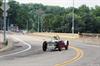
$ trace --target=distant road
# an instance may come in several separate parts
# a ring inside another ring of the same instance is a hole
[[[100,52],[99,54],[100,47],[96,46],[93,46],[81,43],[82,42],[74,41],[70,41],[71,46],[70,46],[69,50],[65,51],[67,50],[60,51],[62,52],[56,51],[51,51],[43,52],[41,47],[42,45],[43,40],[45,39],[49,40],[51,38],[43,37],[31,36],[19,34],[12,34],[14,35],[10,35],[8,36],[13,36],[14,39],[17,38],[15,44],[14,42],[14,47],[12,49],[7,51],[8,52],[4,52],[0,53],[0,66],[100,66]],[[5,55],[7,56],[4,56]]]

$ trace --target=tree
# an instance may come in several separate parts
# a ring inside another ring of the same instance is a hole
[[[16,14],[17,18],[16,16],[16,22],[20,29],[27,29],[27,22],[29,22],[29,15],[28,10],[29,12],[28,6],[24,4],[22,4],[22,6],[21,4],[18,12],[17,10],[17,16]],[[30,26],[31,26],[31,25],[30,24]]]
[[[82,22],[81,20],[81,22],[85,24],[83,28],[83,31],[81,32],[95,32],[95,26],[94,25],[96,21],[95,16],[94,16],[89,8],[90,7],[85,6],[87,5],[81,5],[83,6],[79,7],[79,13],[78,13],[81,17]]]
[[[100,16],[100,6],[95,6],[95,10],[94,8],[92,11],[95,16]]]
[[[1,8],[0,10],[0,29],[2,29],[3,22],[2,21],[2,12],[3,12]],[[2,4],[2,0],[0,0],[0,8]]]
[[[43,26],[44,24],[43,28],[43,31],[48,31],[52,30],[52,27],[54,19],[54,15],[50,14],[49,14],[44,17],[44,21]]]
[[[86,5],[81,5],[83,6],[80,6],[78,10],[79,10],[78,13],[79,11],[78,15],[83,16],[85,14],[89,14],[90,12],[89,6],[88,8]]]
[[[19,3],[13,0],[10,0],[8,4],[9,4],[10,8],[8,11],[8,17],[10,24],[12,24],[16,25],[17,23],[16,17],[17,18],[18,16],[19,18],[18,13],[20,9],[20,7]]]
[[[0,18],[2,15],[2,9],[0,9]],[[2,4],[2,0],[0,0],[0,8]]]
[[[100,33],[100,16],[96,17],[95,29],[95,33]]]
[[[90,14],[84,14],[86,15],[82,16],[82,22],[86,23],[85,24],[85,27],[84,32],[90,32],[88,33],[95,32],[95,26],[94,28],[95,21],[96,21],[94,16]]]
[[[72,15],[73,17],[72,13],[73,7],[63,8],[64,7],[52,6],[45,6],[41,4],[19,4],[18,2],[11,0],[9,1],[10,9],[8,11],[8,17],[10,20],[10,24],[18,25],[20,29],[28,29],[30,31],[37,31],[39,27],[39,30],[47,31],[51,32],[49,31],[58,32],[71,32],[72,26]],[[75,28],[75,32],[77,33],[78,32],[87,32],[98,33],[100,32],[99,28],[100,24],[100,6],[96,6],[95,8],[91,8],[91,9],[85,5],[83,5],[78,8],[74,8],[74,13],[75,21],[74,19],[75,25],[74,24]],[[37,12],[38,11],[40,12]]]

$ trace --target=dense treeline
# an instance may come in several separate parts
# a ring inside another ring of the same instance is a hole
[[[0,17],[2,17],[2,9],[0,9]],[[0,8],[2,4],[2,1],[0,0]]]
[[[10,5],[10,9],[8,11],[8,17],[7,17],[9,22],[11,22],[8,24],[13,24],[18,26],[21,29],[28,29],[30,31],[46,31],[51,32],[49,31],[58,32],[71,32],[72,26],[72,14],[73,16],[72,10],[73,8],[72,7],[66,8],[55,6],[45,6],[41,4],[19,4],[18,2],[14,1],[10,1],[9,4]],[[90,8],[85,5],[83,5],[78,8],[74,8],[75,12],[74,14],[75,20],[74,19],[75,25],[74,24],[75,28],[75,32],[77,33],[78,32],[96,33],[100,33],[100,6],[95,6],[95,8]]]

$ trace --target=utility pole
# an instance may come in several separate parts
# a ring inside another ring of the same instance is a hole
[[[6,42],[6,0],[4,0],[4,42]]]
[[[43,30],[43,15],[41,15],[41,33]]]
[[[41,15],[41,32],[45,31],[44,30],[43,27],[44,19],[47,14],[45,14],[45,13]]]
[[[40,25],[39,14],[38,17],[38,33],[40,30]]]
[[[3,12],[4,16],[4,29],[3,27],[4,31],[4,42],[6,42],[6,0],[4,0],[4,14]]]
[[[8,22],[8,26],[7,27],[9,32],[9,17],[7,21]]]
[[[27,19],[27,22],[26,27],[28,33],[29,30],[29,24]]]
[[[38,32],[40,32],[40,28],[42,31],[42,22],[40,22],[43,14],[44,14],[44,11],[42,9],[38,9],[36,12],[38,19]]]
[[[74,34],[74,0],[73,1],[73,6],[72,15],[73,13],[72,18],[72,34]]]
[[[8,5],[6,0],[3,0],[3,5],[2,3],[1,9],[3,10],[3,14],[4,20],[3,19],[4,23],[3,29],[4,31],[4,35],[3,33],[4,38],[4,42],[6,42],[6,23],[7,11],[10,7],[8,6],[10,5]]]

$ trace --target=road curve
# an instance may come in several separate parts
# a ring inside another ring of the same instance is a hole
[[[60,51],[62,52],[56,51],[51,51],[43,52],[41,47],[42,45],[43,40],[46,39],[48,39],[43,37],[42,38],[34,36],[33,38],[32,36],[17,34],[19,35],[15,34],[17,35],[11,35],[21,40],[18,41],[21,41],[17,44],[15,44],[15,49],[14,47],[12,50],[2,53],[0,53],[0,56],[4,55],[11,54],[11,55],[0,58],[0,66],[92,66],[90,65],[95,66],[99,66],[100,64],[100,55],[99,53],[100,47],[91,46],[91,45],[89,46],[80,42],[72,41],[70,41],[71,46],[70,46],[69,50],[65,51],[67,50]],[[28,48],[30,47],[26,45],[23,44],[26,43],[30,45],[31,46],[30,49],[26,50],[28,51],[22,52],[20,51],[23,51]],[[17,47],[16,49],[16,46],[20,46],[21,47]],[[21,52],[19,53],[15,54],[17,53],[15,52]],[[15,53],[14,55],[12,54]]]

